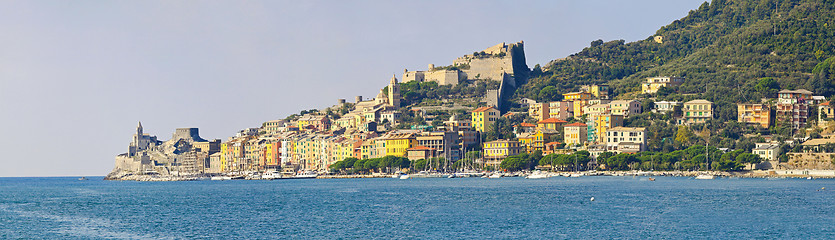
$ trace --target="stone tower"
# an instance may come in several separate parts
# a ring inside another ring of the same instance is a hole
[[[393,74],[388,87],[388,103],[393,106],[397,108],[401,107],[400,106],[400,93],[399,84],[394,74]]]
[[[138,122],[137,130],[137,134],[138,136],[142,136],[143,134],[143,128],[141,124],[141,121]]]

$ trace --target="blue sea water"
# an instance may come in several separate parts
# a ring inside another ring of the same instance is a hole
[[[691,178],[660,177],[652,183],[644,177],[607,177],[555,178],[531,180],[520,178],[485,179],[477,178],[451,179],[308,179],[304,180],[156,182],[104,181],[99,178],[86,181],[57,177],[53,178],[0,178],[0,239],[345,239],[610,239],[614,238],[641,239],[835,239],[835,179],[733,179],[695,180]]]

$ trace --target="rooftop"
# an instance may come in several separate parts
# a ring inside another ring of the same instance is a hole
[[[475,112],[483,112],[488,110],[492,108],[492,109],[497,110],[495,107],[491,106],[486,106],[488,107],[480,107],[472,111]]]
[[[540,121],[537,122],[539,123],[567,123],[566,121],[555,118],[550,118]]]
[[[693,100],[686,102],[684,103],[686,104],[711,104],[713,103],[704,99],[695,99],[697,100]]]
[[[804,89],[799,89],[795,90],[782,90],[777,93],[785,93],[802,94],[809,94],[809,95],[813,94],[812,92]]]
[[[611,128],[607,131],[645,131],[645,128],[633,127],[613,127],[615,128]]]
[[[587,127],[587,125],[579,122],[574,122],[576,123],[569,124],[564,127]]]

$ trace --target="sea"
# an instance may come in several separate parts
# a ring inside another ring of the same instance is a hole
[[[75,177],[17,178],[0,178],[0,239],[835,239],[835,179],[729,179],[699,180],[683,177],[657,177],[655,182],[645,177],[595,177],[574,178],[558,177],[543,179],[508,178],[493,179],[471,178],[445,179],[309,179],[161,182],[105,181],[100,177],[81,182]]]

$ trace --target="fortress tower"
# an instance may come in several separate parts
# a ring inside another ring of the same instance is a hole
[[[399,84],[394,74],[393,74],[388,87],[388,104],[389,104],[397,108],[401,107],[400,106],[400,93]]]

